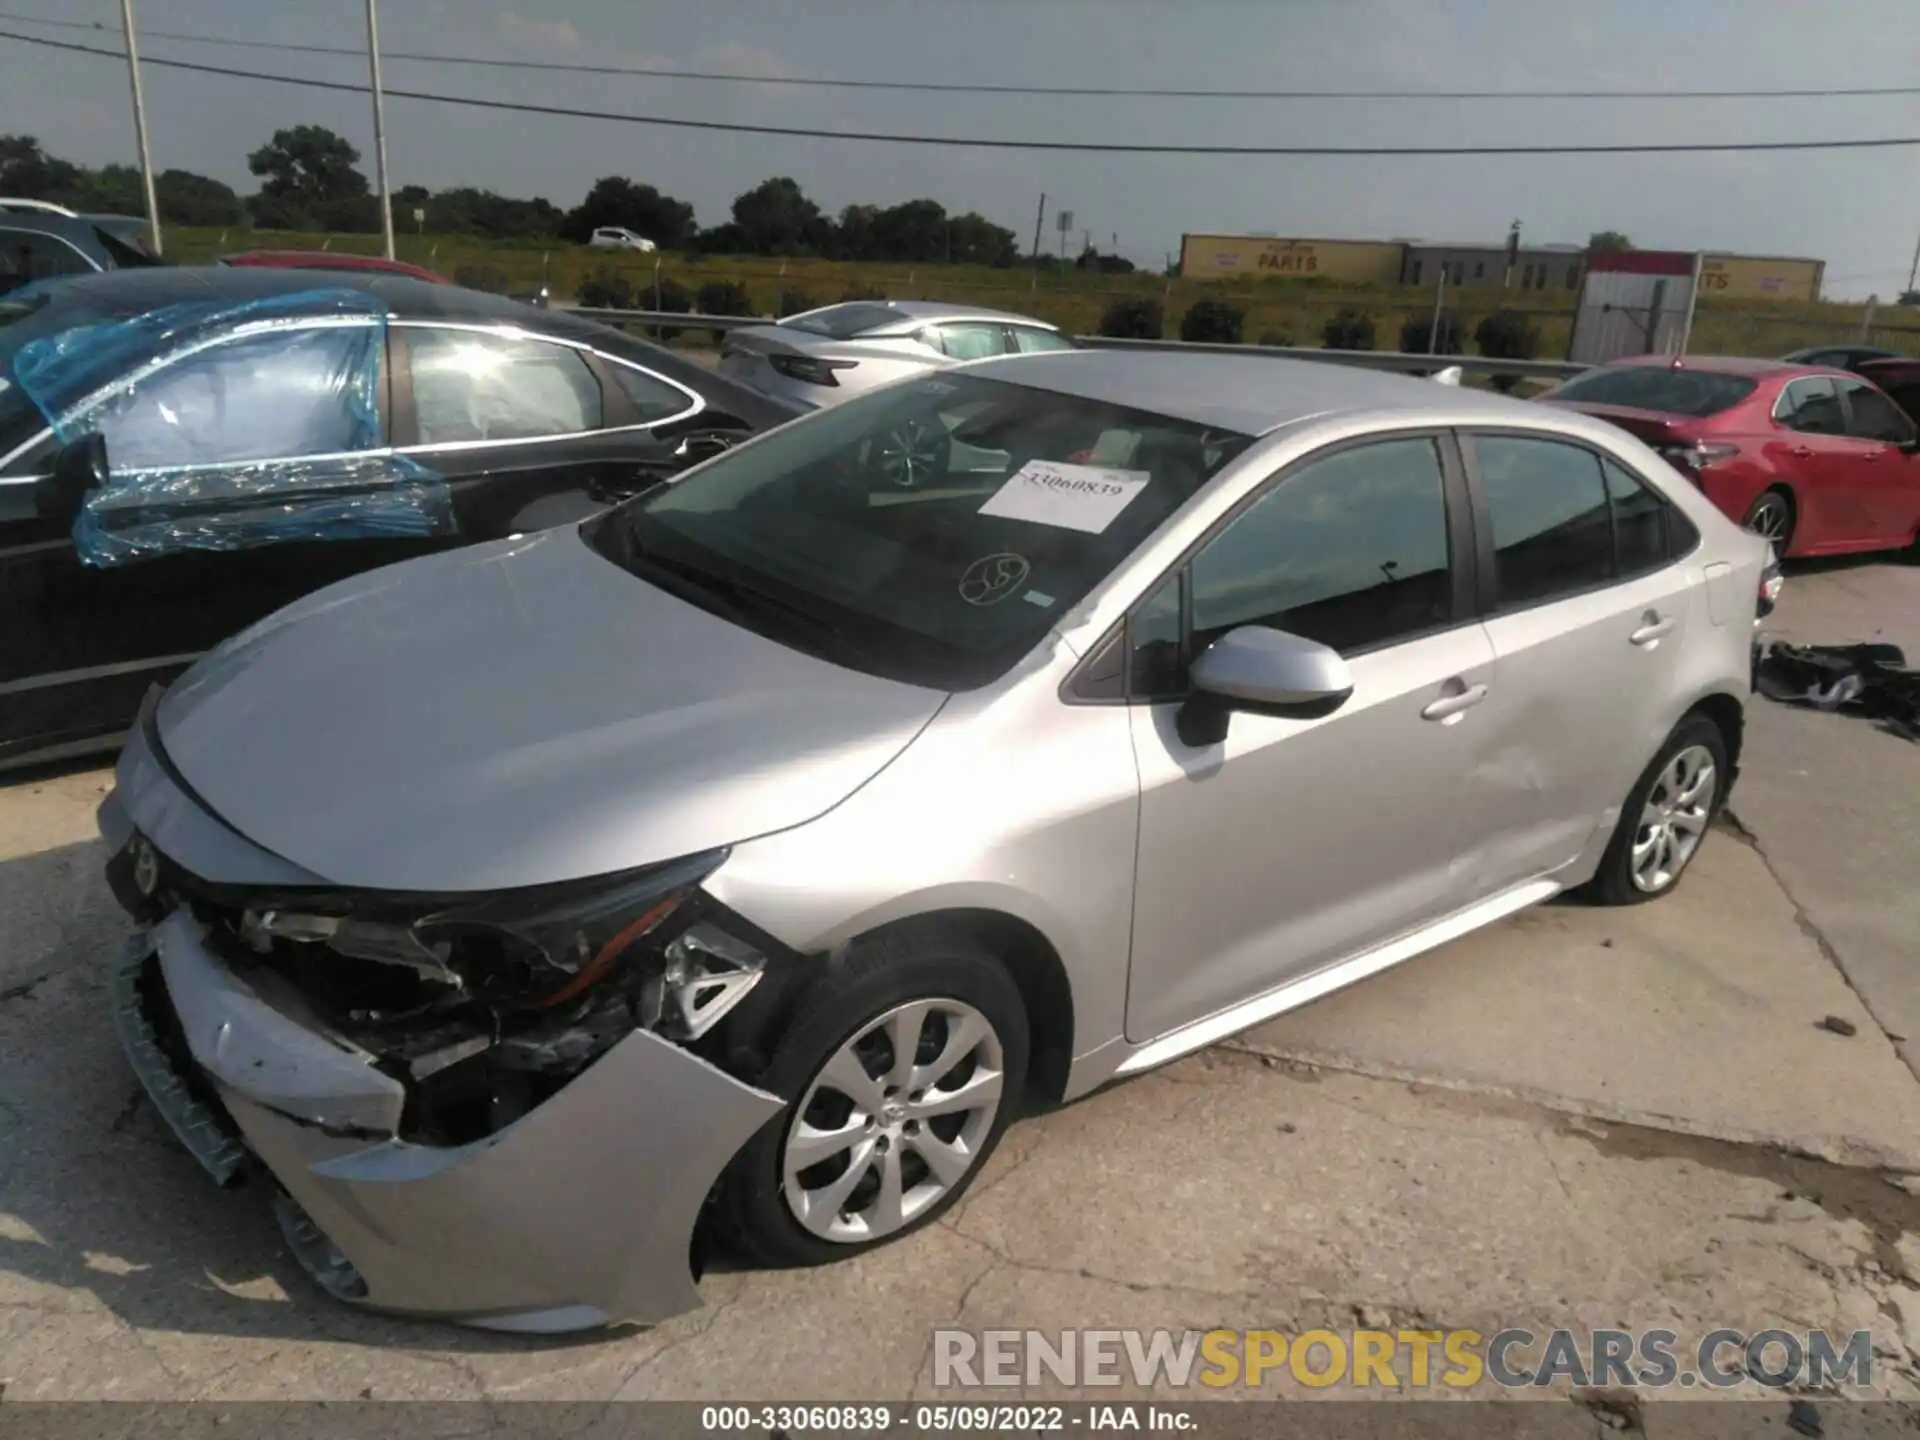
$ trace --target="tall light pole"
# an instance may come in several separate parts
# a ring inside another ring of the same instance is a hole
[[[135,28],[131,0],[122,0],[124,44],[129,64],[134,115],[150,239],[153,252],[158,257],[162,252],[161,223],[151,162]]]
[[[367,0],[366,8],[377,171],[385,257],[390,260],[396,258],[392,205],[388,176],[376,7],[376,0]]]

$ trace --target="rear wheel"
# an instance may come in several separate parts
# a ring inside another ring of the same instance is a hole
[[[1795,517],[1792,499],[1785,491],[1775,488],[1765,492],[1755,500],[1744,522],[1745,528],[1771,542],[1776,557],[1784,557],[1793,537]]]
[[[1718,726],[1703,715],[1691,715],[1678,726],[1628,795],[1614,835],[1594,877],[1585,888],[1585,896],[1600,905],[1640,904],[1671,892],[1697,852],[1724,799],[1729,769],[1726,741]]]

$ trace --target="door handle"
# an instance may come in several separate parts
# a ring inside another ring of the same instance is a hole
[[[1670,618],[1653,618],[1644,623],[1630,634],[1629,638],[1631,643],[1637,646],[1649,646],[1671,631],[1675,622]]]
[[[1423,719],[1446,722],[1457,718],[1465,712],[1485,699],[1488,693],[1488,687],[1485,683],[1472,686],[1458,693],[1444,696],[1428,704],[1420,712]]]
[[[1877,463],[1881,457],[1883,452],[1879,450],[1865,452],[1862,458],[1868,463]]]
[[[1801,458],[1810,458],[1816,453],[1811,446],[1797,445],[1791,448],[1791,453],[1795,456]]]

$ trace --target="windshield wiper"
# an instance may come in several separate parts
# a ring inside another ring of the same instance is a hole
[[[843,628],[828,618],[756,586],[694,567],[643,548],[635,539],[633,557],[636,563],[651,573],[650,578],[663,579],[666,587],[695,603],[701,604],[744,628],[755,629],[754,620],[771,618],[788,633],[803,631],[809,638],[804,647],[824,659],[856,658],[868,669],[885,674],[887,668],[877,664],[871,653],[850,639]]]

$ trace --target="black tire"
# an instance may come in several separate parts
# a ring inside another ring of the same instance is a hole
[[[1640,834],[1643,811],[1669,763],[1684,750],[1698,745],[1711,754],[1715,777],[1713,796],[1699,844],[1703,843],[1724,802],[1729,774],[1727,743],[1718,725],[1706,716],[1695,714],[1682,720],[1629,792],[1614,834],[1594,876],[1578,893],[1593,904],[1616,906],[1644,903],[1674,892],[1699,849],[1698,844],[1689,852],[1669,882],[1657,890],[1644,889],[1635,883],[1631,853]]]
[[[1001,962],[984,944],[963,930],[942,926],[908,926],[853,946],[843,959],[813,984],[780,1038],[758,1083],[789,1102],[736,1154],[719,1187],[716,1216],[721,1237],[751,1261],[772,1266],[821,1264],[862,1253],[932,1223],[965,1193],[983,1169],[1022,1101],[1029,1057],[1029,1023],[1019,990]],[[796,1110],[824,1065],[873,1021],[902,1005],[921,1000],[957,1001],[979,1012],[990,1025],[1001,1054],[1002,1087],[998,1111],[968,1170],[937,1199],[899,1228],[873,1239],[843,1241],[825,1238],[804,1227],[786,1198],[782,1160]]]
[[[1778,538],[1769,537],[1777,559],[1785,557],[1792,543],[1797,520],[1797,507],[1791,493],[1781,487],[1773,487],[1762,493],[1754,502],[1743,521],[1744,528],[1763,535],[1768,533],[1761,526],[1762,519],[1770,515],[1778,515]]]

